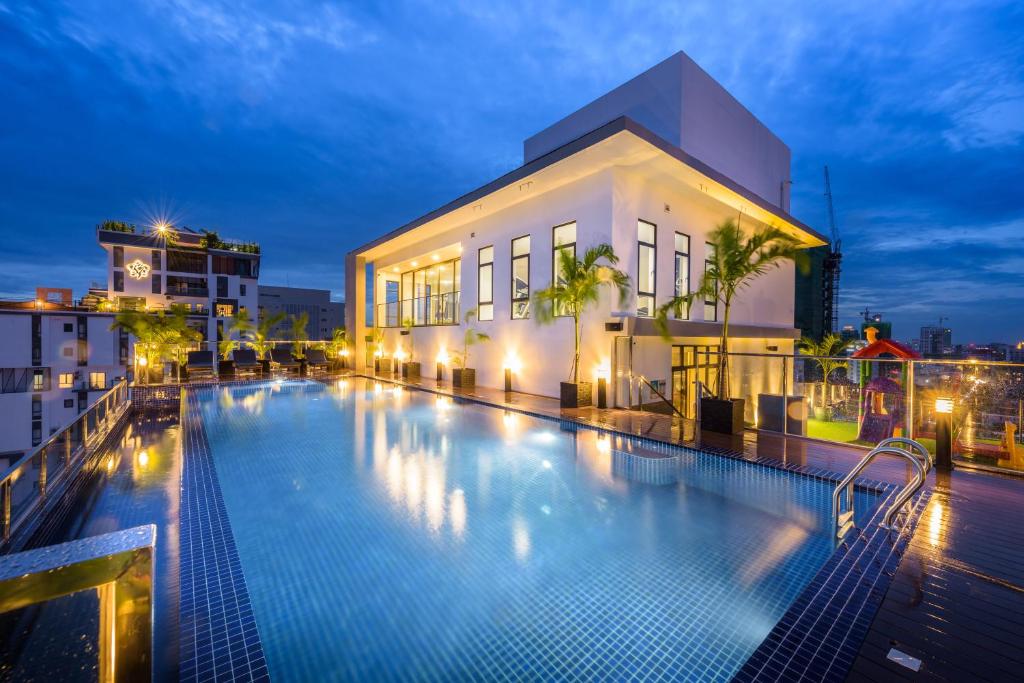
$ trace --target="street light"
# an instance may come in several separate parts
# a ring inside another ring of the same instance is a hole
[[[952,398],[937,398],[935,402],[936,422],[936,470],[950,472],[952,468],[952,415],[954,406]]]

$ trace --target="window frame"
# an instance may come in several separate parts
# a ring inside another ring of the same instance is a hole
[[[674,251],[673,264],[675,277],[673,286],[674,296],[678,297],[690,294],[691,290],[690,273],[690,261],[691,239],[688,234],[678,231],[674,231]],[[674,318],[681,320],[689,320],[692,309],[692,307],[688,302],[677,307],[673,312]],[[681,256],[685,259],[686,267],[686,288],[685,293],[680,291],[680,277],[679,258]],[[686,240],[686,252],[678,250],[678,237],[684,237]],[[684,313],[682,306],[686,307]]]
[[[560,251],[567,249],[572,249],[573,258],[577,258],[578,232],[578,223],[575,219],[558,225],[553,226],[551,234],[552,254],[551,262],[552,266],[551,275],[551,282],[552,286],[556,286],[558,279],[558,259]],[[574,237],[573,241],[560,245],[556,245],[555,233],[560,228],[565,227],[569,225],[575,225]],[[566,312],[561,312],[555,307],[552,312],[555,317],[570,317],[570,314]]]
[[[524,320],[530,318],[530,297],[531,293],[530,282],[532,240],[530,234],[525,234],[510,240],[510,320]],[[515,272],[517,261],[525,261],[526,267],[526,296],[516,298],[516,287]],[[530,240],[525,254],[515,255],[515,243],[523,239]],[[516,305],[526,302],[526,314],[521,316],[516,315]]]
[[[653,222],[637,218],[637,243],[638,247],[637,258],[637,274],[636,313],[637,317],[653,318],[656,305],[657,273],[657,225]],[[652,251],[651,259],[653,270],[651,283],[653,291],[640,291],[641,270],[641,256],[645,246]],[[650,243],[640,240],[639,229],[641,223],[651,227],[653,234],[654,242]],[[642,297],[650,297],[650,314],[640,315],[640,301]]]
[[[704,300],[704,313],[703,318],[705,322],[718,322],[718,301],[717,297],[718,291],[718,283],[715,279],[714,291],[715,295],[713,299],[709,301],[705,295]],[[705,242],[706,249],[705,260],[705,266],[704,271],[706,276],[709,265],[713,265],[713,260],[709,258],[709,254],[713,254],[713,244]],[[709,320],[708,313],[709,305],[712,309],[712,316]]]
[[[478,248],[477,304],[477,319],[482,322],[493,321],[494,317],[494,262],[495,254],[493,245],[488,245]],[[488,271],[488,277],[490,281],[490,299],[486,301],[481,298],[481,284],[485,267]],[[485,263],[481,261],[482,252],[490,248],[490,261]],[[484,306],[490,306],[488,318],[482,315],[482,310]]]
[[[58,378],[58,388],[73,388],[74,384],[74,372],[68,372],[66,373],[59,373]]]

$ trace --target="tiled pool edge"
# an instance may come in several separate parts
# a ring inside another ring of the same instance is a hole
[[[237,550],[222,496],[207,437],[192,390],[186,390],[181,398],[182,442],[182,461],[180,527],[180,586],[179,609],[180,676],[181,681],[269,681],[269,673]]]

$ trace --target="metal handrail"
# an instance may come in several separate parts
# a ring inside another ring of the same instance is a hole
[[[876,447],[882,447],[894,445],[899,448],[909,445],[909,449],[903,448],[921,455],[925,463],[925,475],[934,467],[934,455],[920,443],[912,439],[905,437],[892,437],[883,440],[878,443]]]
[[[654,393],[665,403],[669,406],[671,410],[681,418],[686,419],[684,415],[657,389],[651,384],[647,378],[640,374],[634,375],[631,374],[631,377],[634,376],[640,381],[647,385],[651,390]],[[642,411],[643,404],[642,399],[642,395],[638,398],[640,399],[639,403]]]
[[[845,476],[834,490],[832,498],[832,516],[835,523],[837,536],[842,536],[847,526],[840,521],[845,514],[852,521],[854,511],[853,496],[854,481],[876,456],[883,454],[895,455],[907,459],[914,468],[914,478],[904,486],[886,511],[880,524],[886,530],[896,530],[892,522],[900,510],[923,485],[930,466],[930,459],[926,457],[922,465],[922,460],[908,450],[884,442],[874,448]],[[919,451],[926,450],[919,442],[901,437],[896,442],[912,444],[912,448]],[[845,489],[846,495],[846,513],[841,513],[841,495]]]
[[[50,489],[62,481],[72,467],[88,450],[90,445],[99,443],[115,425],[123,410],[130,402],[126,380],[121,380],[81,412],[65,426],[11,464],[0,478],[0,544],[6,543],[40,508],[47,498]],[[22,500],[34,497],[23,509],[15,511],[13,499],[16,493],[22,493]],[[25,471],[38,470],[34,481]],[[50,459],[55,453],[60,458],[51,463]],[[50,471],[51,466],[56,468],[56,472]],[[74,437],[78,434],[77,445]]]

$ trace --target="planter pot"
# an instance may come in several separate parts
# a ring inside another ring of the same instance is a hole
[[[271,362],[268,357],[264,359],[260,360],[263,375],[269,375],[271,372]]]
[[[308,372],[308,367],[306,358],[302,358],[298,359],[299,363],[299,376],[307,376]]]
[[[229,378],[233,377],[235,373],[234,362],[230,360],[220,360],[218,363],[218,376],[221,378]]]
[[[700,425],[702,430],[719,433],[736,435],[744,433],[744,415],[745,401],[741,399],[733,399],[725,400],[702,398],[700,405],[701,414]]]
[[[145,384],[163,384],[165,376],[162,364],[157,367],[148,367],[145,372]]]
[[[471,389],[475,387],[475,369],[469,368],[456,368],[452,370],[452,382],[453,386],[467,389]]]
[[[592,382],[586,382],[572,383],[570,382],[560,382],[560,407],[565,408],[572,408],[587,407],[592,405]]]
[[[404,379],[419,379],[421,374],[421,366],[420,362],[414,362],[410,361],[402,364],[401,370],[401,374]]]

